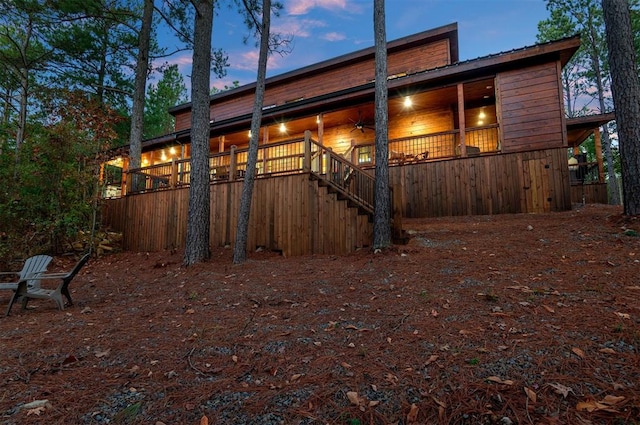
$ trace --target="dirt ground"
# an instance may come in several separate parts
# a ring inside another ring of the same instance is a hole
[[[313,256],[289,259],[270,252],[253,252],[245,265],[233,266],[230,250],[214,250],[211,261],[188,268],[181,266],[181,252],[121,253],[91,260],[71,284],[75,305],[58,312],[53,301],[33,300],[25,312],[16,304],[9,317],[0,318],[0,424],[409,424],[640,424],[640,221],[621,216],[621,208],[609,206],[580,206],[569,212],[533,215],[510,215],[406,220],[410,242],[378,254],[366,249],[349,256]],[[60,256],[49,270],[69,269],[76,259]],[[10,292],[0,292],[0,305],[8,305]]]

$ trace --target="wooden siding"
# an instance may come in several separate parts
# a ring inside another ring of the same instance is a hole
[[[372,227],[366,215],[359,214],[357,209],[348,206],[347,201],[338,199],[336,193],[329,193],[326,187],[319,186],[318,181],[310,179],[308,174],[256,180],[248,237],[248,248],[252,250],[261,247],[283,252],[286,256],[310,254],[346,254],[371,243]],[[102,223],[116,231],[123,232],[123,248],[132,251],[154,251],[183,247],[185,243],[189,189],[177,189],[130,196],[119,199],[106,200],[103,208]],[[237,215],[243,182],[211,185],[211,225],[210,242],[212,246],[232,245],[235,240]]]
[[[557,62],[551,62],[545,64],[498,74],[496,78],[500,126],[502,133],[502,151],[510,152],[561,147],[567,147],[563,118],[562,92],[559,81]]]
[[[529,213],[570,210],[571,204],[568,170],[566,163],[566,151],[562,149],[549,149],[537,151],[473,157],[461,159],[413,164],[390,168],[390,181],[395,190],[401,190],[401,206],[402,216],[411,218],[462,215],[476,215],[510,213]]]
[[[606,183],[594,183],[596,184],[574,185],[571,186],[571,203],[582,204],[582,203],[589,204],[595,203],[604,204],[608,204],[608,189]]]
[[[318,73],[307,75],[303,78],[288,81],[274,86],[267,84],[264,102],[264,106],[275,105],[282,105],[303,98],[307,99],[359,86],[372,81],[375,75],[374,57],[351,63],[346,63]],[[450,64],[450,51],[448,38],[427,44],[389,53],[388,59],[388,72],[390,76],[405,73],[409,74]],[[254,93],[250,92],[243,95],[212,103],[210,111],[210,118],[217,121],[234,118],[252,112]],[[186,110],[176,114],[175,131],[180,131],[190,128],[190,111]]]

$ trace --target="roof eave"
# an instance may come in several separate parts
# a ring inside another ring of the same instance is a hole
[[[458,36],[457,22],[446,25],[394,40],[387,43],[387,51],[392,52],[409,48],[416,45],[428,43],[444,39],[449,39],[451,62],[455,63],[459,61]],[[373,46],[343,55],[301,68],[268,78],[265,82],[266,87],[276,84],[281,84],[289,80],[301,79],[310,74],[314,74],[333,67],[363,60],[369,57],[375,57],[375,48]],[[256,87],[256,81],[243,86],[215,94],[210,97],[210,102],[218,100],[242,96],[249,92],[254,92]],[[168,112],[174,115],[182,111],[191,109],[191,102],[171,107]]]

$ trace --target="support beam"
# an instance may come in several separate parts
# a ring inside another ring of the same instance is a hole
[[[595,151],[598,168],[598,177],[599,183],[605,183],[605,177],[603,157],[602,149],[601,134],[599,127],[594,130],[594,135]]]
[[[458,111],[459,125],[459,138],[460,154],[463,158],[467,156],[466,149],[465,133],[466,133],[465,111],[464,94],[464,87],[461,83],[457,85]]]

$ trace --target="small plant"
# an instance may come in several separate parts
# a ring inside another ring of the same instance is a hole
[[[468,364],[473,365],[478,365],[480,362],[481,361],[477,358],[472,358],[467,361]]]
[[[639,237],[640,235],[637,231],[630,229],[626,229],[624,233],[626,236],[635,237]]]
[[[194,291],[192,291],[189,295],[189,299],[192,300],[194,300],[198,298],[198,293]]]
[[[494,294],[490,293],[486,293],[485,295],[485,299],[490,302],[494,302],[498,301],[498,296]]]
[[[624,330],[624,326],[622,324],[618,324],[614,327],[613,332],[616,333],[620,333]]]

